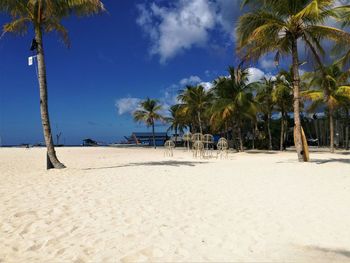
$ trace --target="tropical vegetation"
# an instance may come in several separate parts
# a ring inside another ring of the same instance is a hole
[[[163,105],[159,104],[158,100],[154,99],[147,98],[147,99],[141,102],[139,106],[141,108],[133,112],[134,121],[146,123],[147,127],[152,127],[152,135],[154,148],[156,148],[155,131],[155,127],[156,121],[164,121],[165,117],[161,115],[162,106]]]
[[[44,46],[43,37],[45,33],[57,32],[68,47],[69,45],[69,39],[68,32],[61,22],[64,19],[72,15],[85,16],[96,14],[105,10],[102,2],[98,0],[34,0],[0,0],[0,12],[10,16],[11,20],[3,26],[3,34],[8,33],[14,33],[20,35],[30,32],[35,35],[32,45],[32,51],[36,50],[36,55],[38,66],[38,73],[40,97],[40,104],[41,118],[46,146],[47,146],[48,168],[65,168],[64,164],[61,163],[56,156],[50,122],[48,106],[48,94]]]

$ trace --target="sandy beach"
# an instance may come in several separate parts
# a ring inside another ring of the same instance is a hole
[[[194,159],[191,154],[179,149],[175,151],[173,158],[164,157],[163,149],[102,148],[57,148],[58,156],[67,165],[68,169],[45,171],[45,149],[36,148],[26,149],[0,148],[0,262],[170,262],[205,262],[350,262],[350,155],[343,152],[334,154],[324,153],[312,153],[310,163],[298,163],[294,152],[270,152],[230,153],[228,159]]]

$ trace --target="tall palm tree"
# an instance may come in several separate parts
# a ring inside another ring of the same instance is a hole
[[[155,122],[158,121],[162,121],[166,119],[161,115],[160,111],[162,110],[162,105],[159,104],[158,100],[147,98],[147,99],[141,102],[140,105],[140,109],[135,111],[133,114],[134,120],[138,122],[144,122],[148,127],[152,127],[152,134],[154,147],[156,150],[155,133]]]
[[[211,91],[206,91],[203,86],[199,85],[200,86],[188,86],[183,90],[179,94],[178,98],[180,102],[180,106],[179,111],[183,114],[187,116],[191,116],[193,119],[193,124],[198,124],[196,125],[198,128],[200,133],[203,133],[203,118],[208,109],[211,105],[213,96]]]
[[[299,51],[298,53],[300,40],[303,41],[315,57],[317,63],[321,66],[320,55],[324,54],[321,44],[322,40],[326,39],[338,41],[350,42],[350,34],[342,30],[329,26],[324,25],[326,19],[332,16],[337,17],[341,7],[334,8],[335,0],[300,0],[296,1],[284,0],[244,0],[242,5],[250,5],[253,10],[245,14],[241,17],[237,28],[238,40],[238,51],[242,53],[246,54],[246,59],[255,59],[269,52],[276,52],[276,61],[282,55],[292,55],[294,109],[295,139],[295,144],[299,161],[303,161],[303,148],[301,136],[300,101]]]
[[[180,106],[181,105],[177,104],[172,106],[171,106],[169,110],[170,114],[170,117],[167,117],[166,120],[170,125],[169,129],[168,127],[168,131],[169,131],[173,130],[175,133],[175,142],[177,142],[178,132],[183,133],[187,126],[186,123],[184,116],[181,115],[179,110]]]
[[[213,89],[215,100],[212,109],[213,114],[212,115],[211,120],[219,119],[225,121],[229,121],[234,125],[231,127],[237,127],[237,131],[239,142],[239,147],[241,151],[244,151],[243,143],[242,130],[243,122],[244,118],[248,118],[252,119],[255,118],[256,110],[253,98],[252,90],[254,83],[249,84],[249,73],[247,69],[229,67],[229,77],[222,77],[214,81],[214,85]]]
[[[307,91],[302,92],[302,96],[307,99],[311,100],[313,102],[310,107],[311,112],[321,105],[326,105],[328,111],[330,134],[330,151],[334,152],[334,110],[340,106],[346,106],[350,101],[350,85],[348,84],[348,80],[350,76],[350,71],[343,72],[337,64],[333,64],[320,70],[313,72],[307,73],[305,77],[310,80],[309,84],[311,89]],[[326,72],[326,75],[323,73]]]
[[[293,80],[291,72],[281,70],[276,78],[275,87],[272,93],[272,98],[276,108],[281,114],[281,118],[280,141],[280,150],[283,151],[284,147],[285,136],[286,120],[287,114],[291,111],[293,102],[293,87],[292,80]]]
[[[68,31],[61,23],[62,19],[72,15],[82,16],[95,14],[99,12],[104,11],[104,7],[101,1],[97,0],[34,0],[0,0],[0,12],[10,16],[12,20],[3,26],[3,33],[8,33],[24,34],[31,28],[34,30],[35,38],[33,47],[36,48],[37,53],[38,71],[40,98],[40,103],[41,117],[45,141],[47,147],[48,163],[48,168],[63,168],[65,167],[58,159],[55,152],[51,129],[49,117],[48,102],[46,68],[45,61],[43,39],[43,34],[54,31],[58,32],[66,44],[69,45]]]
[[[273,93],[275,85],[275,81],[271,78],[267,78],[265,76],[257,86],[257,93],[255,98],[258,104],[258,107],[260,111],[264,114],[266,121],[266,125],[268,133],[269,145],[269,150],[272,150],[272,144],[271,125],[271,121],[272,113],[274,105],[273,97]]]

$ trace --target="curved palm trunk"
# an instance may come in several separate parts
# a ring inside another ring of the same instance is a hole
[[[303,162],[304,161],[303,154],[302,137],[301,132],[300,109],[300,84],[299,67],[298,48],[297,43],[297,39],[293,39],[292,44],[292,59],[293,63],[292,67],[293,71],[293,91],[294,101],[293,105],[294,111],[295,139],[295,145],[299,162]]]
[[[329,121],[330,137],[330,152],[333,153],[334,153],[334,124],[333,111],[332,107],[329,107]]]
[[[280,141],[280,151],[283,151],[284,149],[284,113],[282,110],[281,115],[281,126]]]
[[[154,120],[152,120],[152,135],[153,139],[154,149],[156,149],[155,133],[155,129]]]
[[[56,168],[66,168],[58,159],[55,152],[51,129],[50,125],[48,107],[47,83],[46,74],[46,70],[42,37],[42,32],[40,26],[35,27],[35,38],[38,45],[37,55],[38,67],[38,73],[40,96],[40,107],[42,124],[47,151],[47,169]]]
[[[272,138],[270,126],[271,118],[270,112],[267,117],[267,125],[269,140],[269,150],[272,150]]]

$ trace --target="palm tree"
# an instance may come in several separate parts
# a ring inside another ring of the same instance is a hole
[[[179,108],[180,114],[187,116],[191,116],[192,120],[193,120],[193,124],[198,124],[195,126],[199,128],[199,132],[203,134],[203,118],[208,109],[211,105],[213,96],[211,91],[206,91],[203,86],[199,85],[200,86],[188,86],[183,90],[180,93],[178,97],[180,104]]]
[[[152,134],[154,147],[156,150],[155,133],[155,122],[160,120],[161,121],[166,119],[161,115],[160,111],[162,110],[162,105],[159,104],[158,100],[147,98],[147,99],[141,102],[140,105],[140,109],[135,111],[133,114],[134,120],[138,122],[144,122],[148,127],[152,126]]]
[[[239,147],[241,151],[244,151],[243,143],[242,130],[243,122],[244,118],[254,119],[256,114],[256,109],[253,98],[253,95],[251,91],[255,83],[249,84],[249,73],[247,69],[229,67],[229,77],[221,77],[214,81],[214,85],[213,89],[215,100],[212,109],[212,115],[211,120],[213,121],[218,120],[229,121],[234,125],[231,127],[237,127],[237,131],[239,142]]]
[[[280,149],[282,152],[284,148],[285,134],[285,126],[286,118],[288,113],[292,109],[293,99],[293,91],[292,76],[291,71],[282,71],[276,77],[275,87],[272,93],[272,98],[277,110],[280,112],[281,116],[280,142]]]
[[[284,0],[244,0],[242,5],[251,5],[253,11],[246,13],[241,17],[237,28],[238,40],[238,52],[246,54],[245,59],[255,59],[269,52],[276,52],[276,61],[282,55],[292,55],[294,109],[295,139],[295,144],[299,161],[303,161],[303,149],[301,135],[300,104],[300,86],[298,41],[302,40],[310,50],[314,56],[320,67],[322,65],[319,55],[325,54],[320,42],[325,39],[350,43],[350,34],[342,30],[329,26],[324,25],[325,20],[332,16],[337,17],[342,7],[334,8],[335,0],[300,0],[296,1]]]
[[[177,140],[178,132],[183,133],[187,126],[185,120],[185,118],[181,115],[179,111],[180,105],[178,104],[171,106],[169,110],[171,116],[166,118],[166,121],[170,124],[170,128],[169,126],[168,131],[174,130],[175,132],[175,142],[177,142]]]
[[[272,113],[274,105],[273,97],[272,97],[275,85],[275,81],[271,78],[266,78],[265,76],[257,86],[257,93],[255,98],[259,106],[258,107],[260,110],[264,115],[266,119],[267,128],[269,140],[269,150],[272,150],[272,143],[271,126],[270,128]]]
[[[47,148],[48,164],[48,168],[66,168],[58,159],[55,152],[51,129],[48,108],[47,80],[43,40],[43,34],[54,31],[58,32],[66,44],[69,45],[68,33],[66,29],[61,23],[62,19],[74,14],[79,16],[95,14],[99,12],[104,11],[104,7],[101,1],[97,0],[38,0],[34,1],[30,0],[0,0],[0,12],[10,16],[12,20],[3,26],[3,34],[8,32],[12,33],[21,34],[27,33],[30,27],[34,29],[35,39],[32,46],[37,49],[38,74],[40,93],[40,103],[41,117],[45,141]]]
[[[333,64],[320,70],[313,72],[308,73],[304,76],[310,80],[309,85],[311,89],[307,91],[302,92],[302,96],[307,99],[311,100],[313,102],[310,107],[310,112],[316,109],[320,106],[324,104],[326,105],[328,111],[330,134],[330,148],[331,152],[334,152],[334,112],[337,107],[342,106],[346,106],[350,101],[350,85],[348,84],[348,80],[350,76],[350,71],[343,72],[337,64]],[[326,72],[326,75],[323,73]]]

